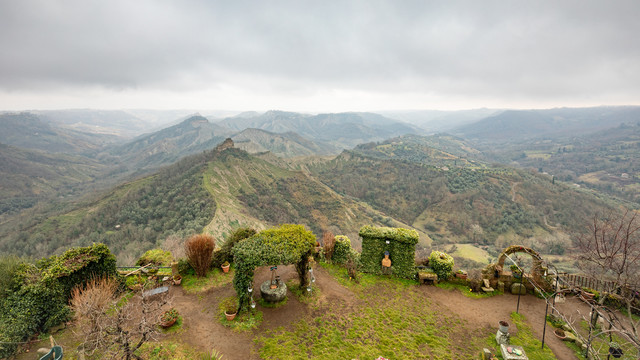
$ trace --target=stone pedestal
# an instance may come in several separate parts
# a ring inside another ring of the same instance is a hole
[[[265,301],[273,303],[280,302],[286,298],[287,288],[286,284],[284,282],[280,282],[278,287],[274,289],[270,289],[271,281],[268,280],[262,283],[260,287],[261,296]]]
[[[504,360],[528,360],[528,358],[525,353],[523,348],[521,346],[507,345],[500,345],[501,353]],[[511,347],[512,349],[516,349],[520,350],[522,355],[517,355],[513,353],[509,353],[508,351],[508,347]]]
[[[510,334],[508,333],[504,333],[499,330],[498,330],[495,338],[496,342],[500,345],[509,345],[510,339]]]

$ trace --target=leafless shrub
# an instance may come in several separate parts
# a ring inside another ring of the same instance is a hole
[[[185,242],[185,253],[190,264],[195,271],[197,276],[201,277],[205,277],[211,263],[213,251],[215,247],[215,240],[211,235],[205,234],[201,234],[197,235],[194,235]]]
[[[323,247],[326,261],[330,261],[332,258],[335,246],[335,236],[332,232],[328,231],[327,231],[323,233]]]
[[[159,318],[169,302],[166,295],[155,295],[158,299],[152,299],[143,292],[139,292],[134,297],[129,299],[116,297],[117,283],[114,279],[101,279],[91,281],[83,288],[73,289],[71,303],[79,329],[84,338],[83,348],[91,354],[99,350],[102,358],[141,359],[135,352],[146,342],[155,338]]]

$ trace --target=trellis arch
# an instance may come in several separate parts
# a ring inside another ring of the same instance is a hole
[[[277,228],[265,230],[236,244],[232,250],[235,264],[235,275],[233,281],[233,285],[236,291],[239,302],[239,310],[247,306],[249,299],[247,288],[253,281],[255,267],[269,265],[286,265],[295,264],[301,287],[306,287],[308,283],[307,275],[309,258],[312,254],[316,241],[316,236],[302,225],[285,224]]]
[[[504,263],[507,257],[512,254],[520,252],[525,253],[531,256],[533,261],[531,275],[534,281],[539,284],[545,284],[544,280],[545,276],[545,269],[542,265],[543,261],[539,253],[533,249],[520,245],[513,245],[504,249],[498,258],[498,262],[496,268],[498,272],[498,276],[503,275],[504,269]]]

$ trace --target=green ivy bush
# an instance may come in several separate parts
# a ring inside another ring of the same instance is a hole
[[[360,257],[360,261],[363,272],[381,274],[381,261],[384,257],[385,250],[389,252],[392,263],[392,275],[404,278],[414,278],[415,274],[415,246],[418,242],[419,238],[417,231],[413,230],[400,228],[380,227],[365,226],[360,229],[359,234],[362,239],[362,253]],[[389,244],[385,243],[389,240]]]
[[[351,251],[351,243],[350,239],[346,236],[342,235],[337,235],[339,236],[335,236],[335,241],[333,254],[332,259],[333,263],[340,264],[344,264],[347,260]]]
[[[285,264],[283,265],[295,264],[299,277],[301,287],[306,287],[308,282],[307,275],[309,258],[312,254],[316,241],[315,235],[310,231],[306,230],[303,225],[284,224],[277,228],[265,230],[247,239],[238,242],[232,249],[236,268],[233,284],[238,297],[240,309],[247,307],[249,297],[247,291],[248,287],[253,281],[254,269],[259,266]]]
[[[220,249],[214,252],[211,267],[214,268],[218,268],[225,262],[232,263],[234,259],[232,252],[233,247],[239,242],[256,234],[256,230],[252,228],[248,227],[243,227],[237,229],[225,240]]]
[[[157,266],[170,266],[173,261],[173,257],[170,251],[165,251],[158,248],[146,251],[136,262],[136,266],[144,266],[150,264]]]
[[[183,276],[188,275],[195,275],[195,271],[189,262],[185,257],[184,259],[180,259],[178,262],[178,270],[179,274]]]
[[[429,257],[429,265],[438,276],[438,280],[446,280],[452,275],[453,271],[454,263],[454,259],[449,255],[443,252],[437,251],[432,251]]]

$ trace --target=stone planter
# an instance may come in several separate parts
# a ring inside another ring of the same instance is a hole
[[[273,289],[270,288],[271,282],[268,280],[261,284],[260,289],[261,295],[265,302],[266,301],[272,303],[280,302],[286,298],[287,288],[286,284],[284,282],[280,282],[277,288]]]
[[[509,331],[509,324],[505,321],[500,321],[499,324],[499,331],[505,334],[507,334]]]
[[[555,329],[554,331],[554,335],[560,339],[560,340],[564,340],[566,338],[566,334],[565,334],[564,330],[560,329]]]

